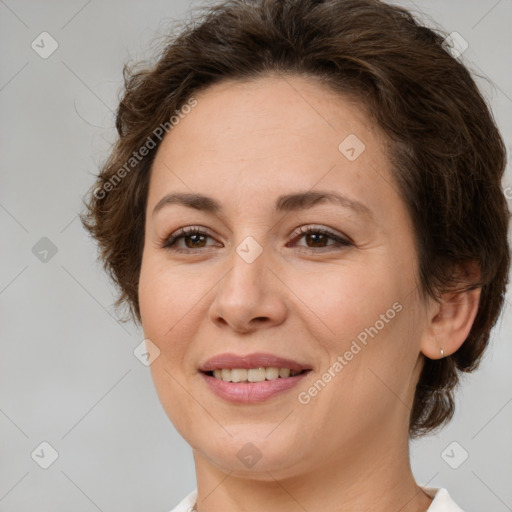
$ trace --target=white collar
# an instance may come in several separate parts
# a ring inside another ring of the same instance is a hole
[[[426,512],[463,512],[452,499],[445,488],[432,488],[420,486],[425,493],[434,499]],[[169,512],[190,512],[197,498],[197,489],[195,489],[182,499],[182,501],[173,509]]]

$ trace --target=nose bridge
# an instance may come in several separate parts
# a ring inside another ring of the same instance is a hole
[[[247,236],[238,245],[234,247],[229,261],[230,269],[221,280],[217,288],[210,312],[212,320],[217,322],[222,319],[236,329],[247,331],[251,329],[251,325],[258,323],[263,319],[273,324],[281,322],[285,314],[284,300],[277,282],[272,283],[273,274],[268,267],[273,259],[269,248],[264,249],[253,236]],[[258,319],[257,323],[252,321]]]
[[[234,249],[230,259],[231,269],[221,283],[223,292],[236,297],[250,297],[256,301],[261,298],[262,288],[266,280],[265,274],[267,273],[266,267],[269,259],[268,253],[269,249],[264,249],[262,245],[252,236],[246,236]]]

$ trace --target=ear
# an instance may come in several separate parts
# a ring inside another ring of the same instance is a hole
[[[453,291],[443,294],[440,300],[429,308],[425,335],[420,346],[421,352],[430,359],[440,359],[456,352],[464,342],[469,334],[478,311],[481,288],[477,288],[469,291]],[[467,280],[467,284],[479,280],[479,269],[473,265],[470,269],[465,268],[464,276]],[[470,275],[472,279],[467,279]]]

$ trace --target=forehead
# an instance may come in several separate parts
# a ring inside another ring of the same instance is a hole
[[[229,149],[232,153],[239,148],[246,152],[259,149],[254,145],[254,141],[266,137],[268,145],[287,145],[293,137],[317,142],[320,137],[325,139],[326,146],[329,142],[336,144],[341,135],[351,133],[358,134],[362,137],[379,139],[381,135],[378,131],[374,122],[369,119],[363,111],[363,105],[354,99],[333,91],[312,77],[270,75],[250,81],[228,81],[213,85],[195,95],[197,104],[172,131],[174,137],[165,137],[162,147],[173,146],[176,151],[182,138],[194,137],[194,143],[197,150],[213,150]],[[237,147],[226,146],[226,143],[237,141]],[[276,134],[280,134],[280,140],[273,140]]]
[[[170,188],[185,192],[202,192],[217,191],[233,201],[242,190],[288,192],[293,189],[310,189],[321,181],[322,187],[344,188],[350,183],[351,192],[357,194],[365,177],[390,171],[383,136],[358,103],[333,91],[310,77],[294,76],[266,76],[250,82],[228,81],[216,84],[194,95],[197,103],[164,138],[158,150],[153,167],[150,190],[150,203],[154,203]],[[343,151],[355,143],[355,150],[362,153],[351,161]]]

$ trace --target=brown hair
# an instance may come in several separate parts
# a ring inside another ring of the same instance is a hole
[[[445,49],[445,33],[421,25],[407,10],[375,0],[229,0],[210,7],[177,34],[169,37],[156,62],[139,69],[125,65],[123,69],[125,91],[117,112],[118,139],[88,196],[82,224],[98,242],[104,267],[120,291],[116,306],[127,305],[132,319],[141,322],[138,300],[138,283],[144,239],[144,221],[151,166],[161,138],[162,126],[168,131],[170,118],[197,92],[225,79],[252,80],[269,73],[287,73],[315,77],[337,92],[357,98],[387,137],[396,181],[410,213],[415,230],[422,294],[438,298],[445,290],[482,287],[478,313],[468,337],[457,352],[440,360],[425,359],[410,417],[410,436],[425,434],[448,421],[454,413],[453,391],[461,373],[476,369],[503,304],[510,262],[507,234],[510,213],[500,184],[507,160],[504,144],[490,111],[466,67]],[[454,269],[475,262],[480,270],[479,282],[458,279]]]

